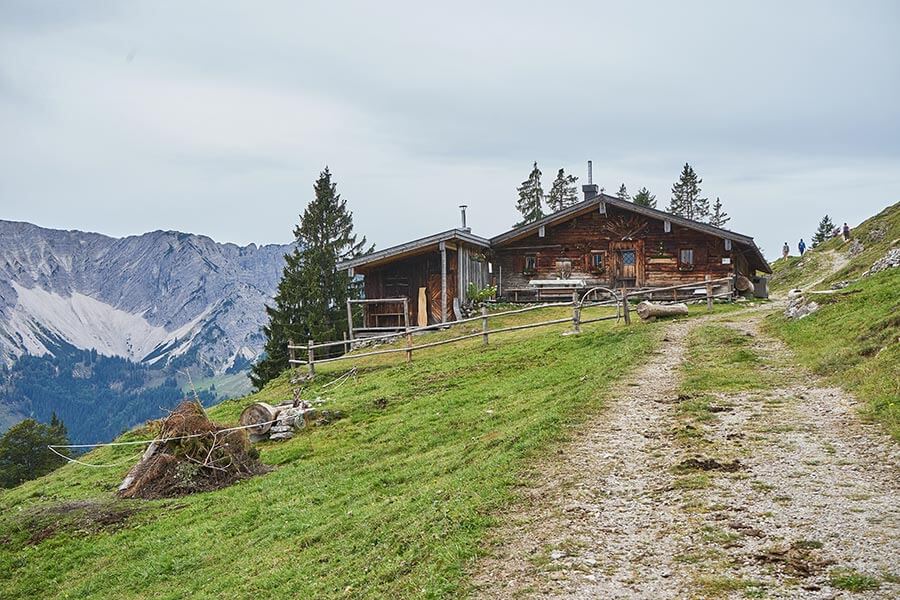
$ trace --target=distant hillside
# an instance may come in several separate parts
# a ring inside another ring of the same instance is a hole
[[[819,288],[825,288],[836,282],[855,278],[870,268],[875,261],[882,257],[892,248],[900,247],[900,203],[895,203],[852,229],[852,241],[845,244],[841,238],[830,239],[817,248],[809,250],[803,257],[792,256],[787,259],[778,259],[772,263],[774,273],[770,281],[771,286],[775,292],[812,285]]]
[[[69,349],[95,350],[98,355],[121,358],[122,380],[131,381],[135,397],[105,404],[100,393],[96,410],[108,410],[109,435],[147,418],[147,411],[135,409],[143,396],[157,414],[161,406],[149,399],[160,382],[174,381],[183,389],[186,382],[177,372],[189,367],[196,378],[244,373],[261,352],[264,341],[260,330],[265,321],[264,304],[273,296],[283,268],[283,257],[290,245],[244,246],[216,242],[205,236],[162,230],[119,239],[93,233],[46,229],[28,223],[0,221],[0,364],[7,368],[0,378],[0,430],[26,415],[42,416],[46,405],[63,415],[64,394],[55,400],[45,390],[24,384],[22,377],[9,380],[22,356],[28,356],[30,373],[40,368],[56,369],[54,358],[68,359]],[[71,380],[63,387],[76,396],[97,385],[88,378]],[[239,393],[249,391],[249,383],[238,385],[231,376],[228,386]],[[80,424],[66,421],[71,430],[80,431]],[[132,375],[142,372],[140,386]]]
[[[0,388],[0,405],[7,407],[7,419],[11,424],[28,416],[47,423],[55,412],[67,426],[70,440],[76,443],[90,443],[110,440],[136,423],[159,417],[164,410],[173,408],[185,398],[178,377],[162,369],[149,367],[120,357],[105,357],[93,350],[84,351],[63,342],[52,347],[53,354],[41,356],[23,355],[10,369],[2,368],[0,376],[5,382]],[[217,397],[214,386],[211,391],[204,390],[198,393],[205,405],[214,402]]]
[[[827,376],[833,383],[850,389],[861,399],[867,402],[870,415],[884,424],[900,440],[900,268],[888,268],[876,273],[867,273],[875,263],[892,251],[900,252],[900,203],[891,206],[854,228],[850,242],[833,239],[810,251],[802,258],[794,257],[774,262],[773,290],[781,293],[793,287],[823,291],[835,288],[834,293],[808,294],[806,300],[817,304],[819,309],[801,319],[790,319],[780,314],[770,317],[771,330],[787,342],[801,361],[816,373]]]

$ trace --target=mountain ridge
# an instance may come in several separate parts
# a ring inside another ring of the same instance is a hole
[[[208,373],[224,373],[240,359],[253,361],[262,350],[263,305],[272,297],[282,272],[283,256],[293,245],[220,243],[206,236],[164,229],[118,238],[99,233],[45,228],[28,222],[0,220],[0,361],[8,366],[23,354],[51,354],[47,330],[74,346],[140,362],[167,364],[185,355],[194,355]],[[113,323],[115,331],[102,331]]]

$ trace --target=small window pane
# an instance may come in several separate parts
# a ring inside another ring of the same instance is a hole
[[[525,269],[529,271],[534,271],[536,268],[536,256],[525,256]]]
[[[692,249],[680,249],[680,263],[683,265],[694,265],[693,251]]]
[[[603,267],[603,255],[599,253],[595,253],[591,255],[591,266],[598,269]]]

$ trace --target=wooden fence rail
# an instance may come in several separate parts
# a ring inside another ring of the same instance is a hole
[[[630,324],[629,298],[638,297],[660,292],[691,288],[701,289],[705,287],[708,310],[712,310],[713,298],[732,295],[730,289],[725,293],[713,294],[713,286],[731,282],[731,278],[708,279],[701,284],[697,283],[629,291],[623,289],[619,292],[603,287],[592,288],[579,297],[579,291],[573,292],[573,301],[566,303],[547,303],[513,310],[490,313],[483,307],[479,315],[451,322],[417,327],[406,327],[404,331],[364,338],[366,342],[406,337],[406,346],[379,349],[327,358],[315,358],[315,350],[340,346],[347,347],[355,339],[316,343],[312,338],[304,345],[288,342],[289,364],[297,366],[306,365],[310,377],[315,377],[315,365],[396,353],[406,353],[406,362],[411,362],[414,351],[481,337],[484,345],[488,345],[491,335],[571,322],[573,333],[579,333],[582,325],[609,320],[624,318],[626,324]],[[493,329],[489,329],[489,319],[549,308],[558,308],[571,307],[573,312],[571,317],[554,319]],[[481,320],[481,330],[443,340],[414,345],[412,338],[413,333],[445,328]],[[588,319],[582,319],[582,311],[589,308],[616,306],[616,314]],[[597,292],[602,292],[610,296],[609,300],[588,302],[588,296]],[[306,361],[297,357],[297,350],[306,352]]]

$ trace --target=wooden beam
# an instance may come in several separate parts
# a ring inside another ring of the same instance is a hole
[[[441,255],[441,323],[447,323],[447,265],[446,244],[442,241],[439,246]]]
[[[353,330],[353,325],[352,306],[351,301],[349,298],[347,301],[347,310],[348,324],[349,338],[351,341],[354,339]]]

